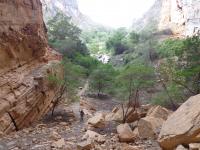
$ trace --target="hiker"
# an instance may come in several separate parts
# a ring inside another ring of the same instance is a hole
[[[80,110],[80,121],[83,121],[84,117],[84,113],[83,110]]]

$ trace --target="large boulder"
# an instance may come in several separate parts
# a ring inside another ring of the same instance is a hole
[[[160,132],[162,126],[164,122],[168,117],[171,113],[172,112],[163,107],[159,106],[152,106],[147,113],[146,117],[140,119],[138,123],[138,129],[137,127],[138,135],[139,137],[144,138],[148,138],[157,139]]]
[[[96,128],[101,128],[105,126],[105,114],[101,113],[96,113],[95,116],[87,120],[89,121],[87,122],[89,126]]]
[[[144,139],[148,138],[157,139],[160,132],[162,126],[164,122],[164,120],[160,118],[157,118],[148,116],[144,118],[141,118],[138,123],[138,128],[137,126],[138,131],[137,131],[139,135],[139,137]]]
[[[181,144],[186,144],[200,142],[200,93],[199,95],[193,96],[178,108],[178,110],[176,111],[171,115],[169,117],[162,127],[161,132],[159,136],[159,142],[162,148],[167,150],[170,149],[170,150]]]
[[[172,112],[172,111],[169,110],[163,107],[159,106],[155,106],[153,107],[148,111],[147,116],[150,116],[156,118],[160,118],[164,120],[167,120],[168,116],[173,113]]]
[[[133,142],[134,141],[136,136],[135,136],[130,127],[127,123],[126,124],[122,124],[118,126],[117,127],[117,134],[118,132],[120,142]]]

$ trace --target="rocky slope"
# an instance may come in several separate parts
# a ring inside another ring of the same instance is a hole
[[[78,3],[77,0],[56,0],[58,1],[52,0],[42,0],[43,6],[43,10],[45,21],[46,21],[56,14],[57,11],[63,12],[66,15],[71,17],[74,24],[75,24],[81,28],[84,29],[95,28],[93,27],[98,26],[97,23],[93,22],[90,18],[85,15],[81,13],[78,7]]]
[[[141,29],[150,24],[152,24],[152,19],[155,24],[159,30],[171,30],[173,34],[177,34],[183,36],[191,36],[196,34],[200,34],[200,1],[198,0],[156,0],[155,3],[150,10],[146,13],[145,14],[142,19],[140,19],[133,24],[134,27],[136,25],[136,26]],[[139,27],[135,24],[140,24]]]
[[[24,0],[12,1],[4,0],[0,2],[0,132],[5,133],[22,128],[29,125],[34,121],[38,119],[48,111],[52,104],[52,98],[55,93],[56,87],[52,88],[50,87],[47,79],[48,75],[52,73],[56,74],[62,71],[57,60],[61,57],[57,54],[53,54],[48,48],[46,37],[46,29],[43,20],[41,0]],[[56,64],[59,67],[55,67]]]

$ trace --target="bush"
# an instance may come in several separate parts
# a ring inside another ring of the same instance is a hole
[[[176,39],[168,39],[166,40],[160,44],[159,45],[157,49],[157,51],[162,58],[167,57],[179,56],[182,52],[183,54],[184,46],[184,40]]]
[[[103,93],[109,94],[110,88],[112,88],[112,85],[114,81],[116,72],[115,71],[113,67],[111,65],[107,64],[102,64],[98,66],[97,69],[93,71],[91,75],[90,80],[89,86],[91,91],[97,92],[98,97],[99,96]]]

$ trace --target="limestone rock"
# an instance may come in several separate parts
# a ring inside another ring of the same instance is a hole
[[[62,148],[65,144],[65,140],[63,138],[53,143],[52,146],[56,148]]]
[[[157,118],[148,116],[144,118],[141,118],[138,123],[138,132],[140,137],[145,139],[146,138],[150,138],[157,139],[158,136],[163,123],[164,123],[164,120],[160,118]]]
[[[123,147],[123,150],[142,150],[144,149],[140,149],[142,148],[135,146],[127,145]]]
[[[127,124],[122,124],[117,126],[117,134],[118,132],[120,142],[133,142],[135,140],[135,136],[132,131],[129,125],[126,123]]]
[[[61,136],[55,131],[54,131],[50,134],[50,138],[54,140],[57,140],[61,138]]]
[[[89,121],[87,122],[89,126],[95,127],[96,128],[100,128],[105,126],[105,115],[102,113],[96,113],[95,116],[87,120]]]
[[[182,144],[188,144],[198,142],[200,142],[200,122],[199,124],[200,116],[200,108],[199,110],[200,102],[200,95],[196,95],[191,97],[183,104],[171,115],[169,117],[162,127],[161,132],[159,136],[159,140],[160,144],[163,149],[172,149],[176,147],[177,145]]]
[[[88,130],[82,138],[82,140],[93,141],[95,141],[99,143],[104,143],[106,140],[104,136],[97,133],[93,131],[89,130]]]
[[[123,111],[121,107],[117,108],[115,107],[111,113],[109,113],[105,116],[105,120],[108,121],[114,121],[122,123],[123,119]],[[127,116],[128,116],[127,119],[127,123],[130,123],[135,121],[139,119],[140,118],[140,114],[138,110],[136,111],[131,111],[134,110],[130,108],[128,111]],[[126,111],[126,107],[124,110]]]
[[[168,117],[172,112],[163,107],[159,106],[155,106],[153,107],[148,111],[147,116],[158,118],[160,118],[164,120],[167,120]]]
[[[77,149],[80,150],[90,150],[94,147],[92,142],[90,141],[85,141],[77,144]]]
[[[189,145],[189,149],[192,150],[199,150],[200,148],[200,143],[192,143],[190,144]]]
[[[21,129],[28,126],[35,121],[41,118],[52,106],[52,99],[58,89],[58,87],[50,83],[48,77],[50,74],[54,74],[60,78],[62,78],[62,68],[59,61],[61,59],[61,55],[57,55],[54,51],[50,49],[47,43],[46,28],[43,20],[42,7],[40,0],[18,0],[16,1],[4,0],[0,2],[0,72],[0,132],[8,133],[17,129]],[[17,123],[14,126],[12,119]]]
[[[96,109],[89,101],[82,99],[80,101],[80,106],[88,110],[92,111],[96,111]]]
[[[180,145],[175,149],[178,150],[188,150],[188,149],[181,145]]]

